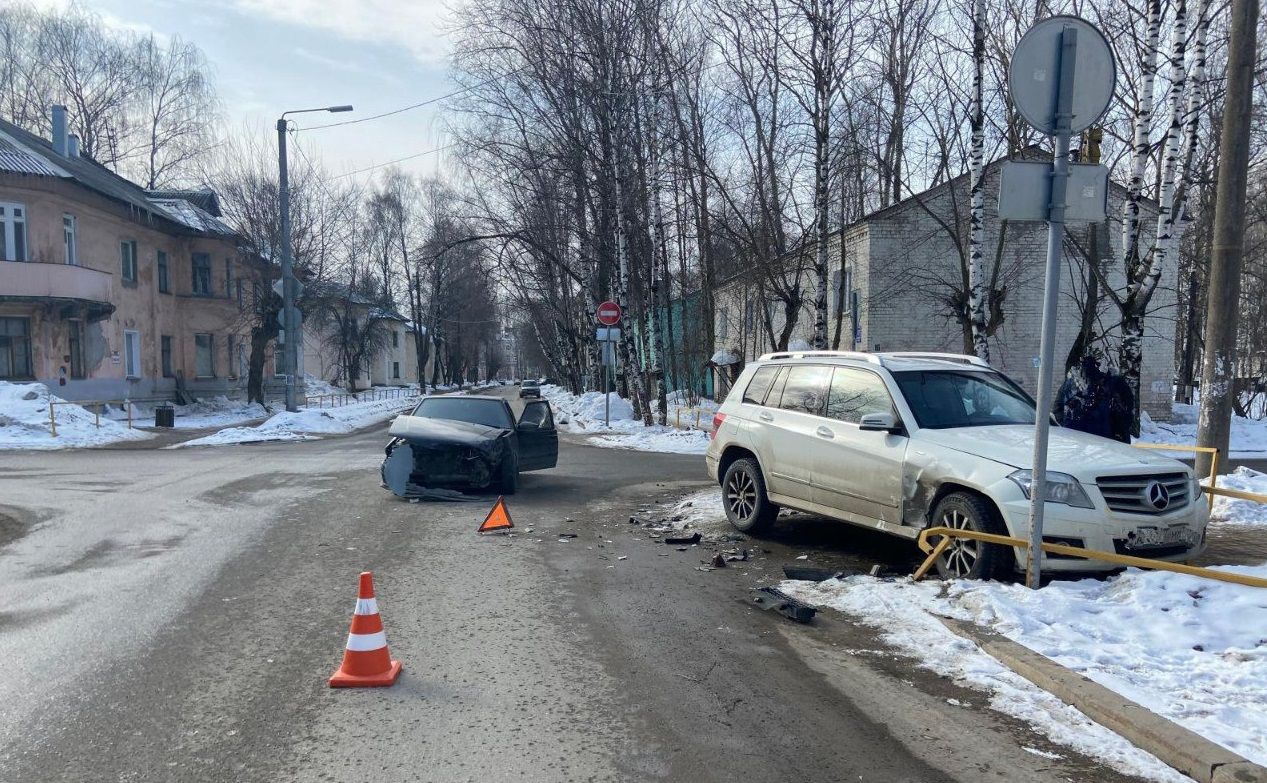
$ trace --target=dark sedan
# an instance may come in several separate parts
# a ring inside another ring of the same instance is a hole
[[[423,497],[433,493],[428,490],[490,490],[510,495],[517,490],[519,472],[554,468],[557,462],[558,439],[549,403],[543,400],[529,401],[517,422],[509,403],[500,397],[456,396],[426,396],[411,413],[397,417],[388,432],[392,435],[381,470],[384,485],[400,497]]]

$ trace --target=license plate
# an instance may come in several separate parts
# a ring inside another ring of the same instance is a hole
[[[1199,534],[1185,525],[1176,525],[1163,528],[1155,527],[1140,527],[1128,535],[1126,547],[1130,549],[1138,549],[1162,547],[1178,544],[1195,544]]]

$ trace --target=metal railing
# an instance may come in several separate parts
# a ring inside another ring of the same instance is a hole
[[[1267,579],[1238,573],[1221,571],[1200,567],[1071,546],[1043,542],[1040,549],[1046,553],[1096,560],[1119,565],[1172,572],[1254,587],[1267,588]],[[920,548],[928,556],[911,577],[916,581],[922,579],[936,563],[955,538],[967,538],[994,545],[1027,548],[1031,545],[1028,540],[970,530],[937,526],[920,531],[917,541]],[[929,541],[930,537],[940,538],[935,545]]]
[[[305,406],[322,408],[327,407],[341,407],[352,404],[390,399],[406,399],[416,397],[422,393],[418,390],[405,387],[395,387],[391,388],[373,388],[359,392],[333,393],[305,396]]]
[[[712,412],[699,408],[683,408],[679,407],[675,409],[673,426],[679,430],[699,430],[711,433]]]
[[[120,404],[126,412],[126,418],[128,429],[133,428],[132,405],[135,401],[127,399],[119,400],[96,400],[84,401],[54,400],[50,398],[47,402],[49,406],[49,420],[51,437],[57,437],[56,416],[56,405],[75,405],[86,408],[92,408],[95,415],[95,426],[101,428],[101,416],[104,406]]]

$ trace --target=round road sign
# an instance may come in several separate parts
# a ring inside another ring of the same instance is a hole
[[[1061,67],[1062,38],[1066,28],[1077,32],[1072,99],[1071,134],[1076,134],[1096,123],[1106,111],[1113,95],[1116,73],[1116,64],[1109,44],[1102,33],[1087,21],[1075,16],[1057,15],[1039,22],[1027,31],[1017,45],[1009,65],[1008,82],[1010,96],[1019,114],[1036,130],[1050,136],[1056,133],[1056,113]]]
[[[622,313],[620,306],[616,302],[608,300],[600,304],[597,309],[597,321],[604,326],[614,326],[620,322]]]

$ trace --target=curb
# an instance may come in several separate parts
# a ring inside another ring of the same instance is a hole
[[[1018,643],[973,623],[942,617],[937,618],[953,632],[976,643],[981,649],[1026,679],[1082,712],[1096,722],[1110,729],[1200,783],[1267,783],[1267,769],[1173,722]]]

